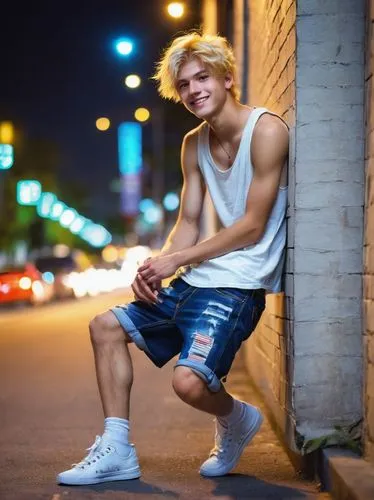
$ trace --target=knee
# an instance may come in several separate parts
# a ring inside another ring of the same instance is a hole
[[[189,404],[193,404],[196,400],[197,401],[203,396],[206,389],[206,385],[204,381],[189,368],[187,367],[179,366],[175,368],[172,385],[175,392],[183,401]]]
[[[92,343],[96,345],[115,341],[120,339],[121,335],[119,329],[115,327],[114,323],[115,319],[110,311],[109,311],[96,315],[90,322],[89,327],[90,335]],[[122,335],[122,341],[123,339],[123,333]]]

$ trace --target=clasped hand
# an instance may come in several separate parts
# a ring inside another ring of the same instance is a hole
[[[131,286],[135,296],[136,300],[140,300],[149,303],[156,303],[158,292],[161,287],[162,279],[164,279],[174,275],[177,270],[180,266],[177,254],[171,254],[169,255],[162,255],[148,259],[138,268],[136,277]]]

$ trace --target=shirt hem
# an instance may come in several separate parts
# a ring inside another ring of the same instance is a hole
[[[182,275],[178,276],[178,277],[185,281],[191,286],[198,288],[236,288],[248,290],[253,289],[264,289],[268,292],[273,293],[279,293],[283,290],[272,287],[259,282],[244,283],[229,283],[227,282],[221,283],[218,281],[213,284],[202,285],[201,283],[198,283],[194,280]]]

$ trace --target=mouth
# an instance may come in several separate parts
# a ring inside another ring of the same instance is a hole
[[[204,96],[190,101],[190,106],[196,107],[201,105],[210,97],[208,96]]]

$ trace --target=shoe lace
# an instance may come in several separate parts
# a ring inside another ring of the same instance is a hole
[[[227,451],[231,444],[233,436],[233,427],[226,424],[215,418],[216,425],[215,440],[215,444],[214,448],[210,451],[210,457],[215,456],[219,458],[225,455]]]
[[[72,464],[73,467],[83,469],[87,466],[89,466],[99,460],[111,451],[110,445],[104,449],[100,449],[100,445],[102,441],[102,437],[97,435],[94,442],[86,451],[89,451],[88,455],[79,463]]]

